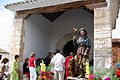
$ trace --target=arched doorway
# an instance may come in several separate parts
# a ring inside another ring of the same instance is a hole
[[[77,49],[77,45],[76,47],[73,43],[73,40],[68,41],[64,46],[63,49],[63,53],[66,58],[68,55],[70,55],[70,52],[76,53]]]
[[[58,40],[56,44],[55,49],[60,49],[63,53],[63,49],[66,43],[72,40],[73,36],[74,36],[74,32],[70,33],[68,33],[66,34]]]

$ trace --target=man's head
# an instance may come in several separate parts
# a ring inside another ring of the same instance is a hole
[[[19,55],[15,55],[15,57],[14,57],[16,61],[19,61]]]
[[[60,50],[58,49],[56,49],[56,53],[60,53]]]

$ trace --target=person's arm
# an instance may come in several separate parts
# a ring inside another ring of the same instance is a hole
[[[30,67],[30,60],[28,66]]]
[[[65,70],[65,58],[63,56],[63,67]]]
[[[90,50],[91,46],[91,42],[89,38],[85,39],[87,40],[86,46],[87,45],[85,52],[86,53],[88,53]]]
[[[34,60],[34,65],[36,69],[36,60]]]
[[[2,65],[2,73],[4,73],[5,65]]]
[[[54,58],[52,58],[50,63],[52,68],[54,68]]]
[[[25,68],[29,68],[29,64],[27,63],[25,63]]]
[[[2,65],[2,75],[3,73],[6,78],[8,76],[4,73],[5,65]]]

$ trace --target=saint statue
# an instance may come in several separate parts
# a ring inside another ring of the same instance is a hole
[[[77,50],[77,54],[75,56],[75,63],[76,67],[75,72],[76,70],[76,76],[83,77],[85,77],[85,67],[86,63],[85,65],[86,62],[89,58],[89,53],[91,46],[91,42],[89,38],[87,36],[87,31],[83,28],[82,27],[79,31],[79,34],[78,39],[75,39],[75,37],[73,37],[74,44],[76,44],[78,48]]]

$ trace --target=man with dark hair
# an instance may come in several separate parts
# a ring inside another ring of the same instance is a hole
[[[50,57],[51,53],[52,52],[48,52],[45,59],[44,60],[45,65],[48,66],[49,66],[51,59]]]
[[[60,53],[60,50],[58,49],[56,49],[56,53]]]
[[[64,75],[65,69],[64,71],[65,64],[65,60],[64,56],[60,53],[60,50],[56,50],[57,53],[56,54],[51,60],[51,64],[54,70],[55,75],[54,76],[54,80],[64,80]],[[58,75],[59,75],[59,76],[58,77]]]

